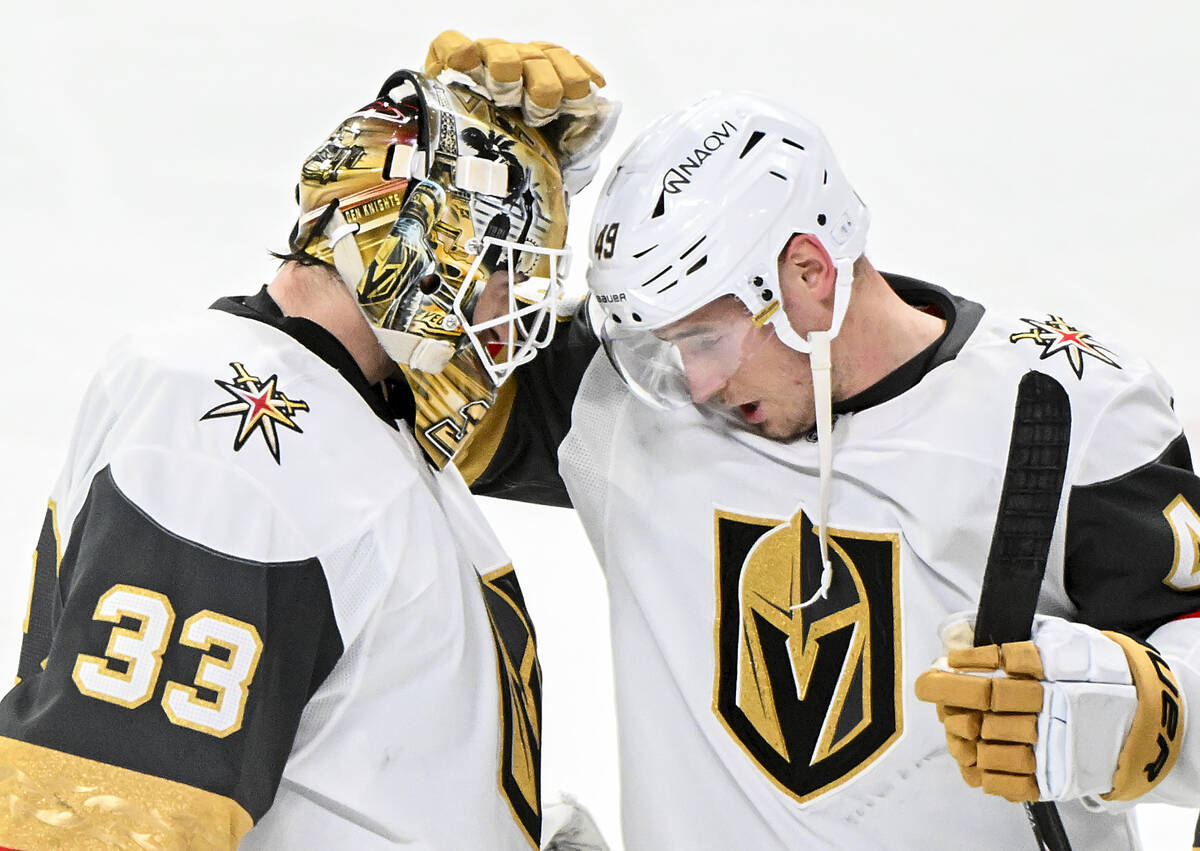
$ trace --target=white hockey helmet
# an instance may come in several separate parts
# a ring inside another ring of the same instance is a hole
[[[651,331],[678,320],[723,295],[737,296],[758,325],[770,323],[780,340],[797,351],[810,352],[813,344],[793,330],[782,307],[777,260],[793,234],[811,234],[827,251],[837,270],[830,340],[838,333],[849,301],[853,262],[864,252],[870,213],[847,181],[820,129],[783,107],[750,93],[716,93],[661,119],[642,132],[622,156],[601,192],[593,217],[591,260],[587,276],[594,303],[604,314],[601,336],[608,340],[632,337],[635,331]]]

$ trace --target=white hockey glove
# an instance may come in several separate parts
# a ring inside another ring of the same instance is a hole
[[[1068,800],[1090,795],[1116,801],[1134,800],[1149,792],[1174,767],[1183,737],[1183,707],[1176,678],[1157,651],[1131,637],[1040,614],[1035,620],[1031,641],[973,647],[973,618],[958,616],[941,630],[946,654],[916,680],[916,697],[936,704],[939,718],[945,726],[948,747],[967,783],[1012,801]]]
[[[494,38],[473,40],[454,30],[447,30],[432,40],[425,63],[425,74],[436,77],[445,73],[449,82],[460,82],[500,106],[521,110],[524,121],[541,129],[555,147],[568,194],[574,195],[585,187],[599,168],[599,154],[612,136],[620,109],[619,104],[601,97],[597,90],[607,84],[602,74],[585,59],[549,42],[516,43]]]
[[[542,835],[550,837],[542,843],[541,851],[610,851],[589,812],[570,796],[564,796],[559,800],[546,804],[543,810]]]

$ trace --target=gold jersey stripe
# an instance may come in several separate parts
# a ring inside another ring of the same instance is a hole
[[[114,848],[211,851],[234,849],[253,824],[251,817],[236,801],[188,785],[0,736],[0,847],[19,849],[61,849],[110,851]]]

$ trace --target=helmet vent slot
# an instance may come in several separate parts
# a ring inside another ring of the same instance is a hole
[[[658,244],[656,244],[640,252],[634,254],[631,256],[635,259],[638,259],[652,251],[658,247]]]
[[[677,279],[661,289],[656,292],[659,294],[665,292],[673,287],[678,284],[679,280]]]
[[[774,176],[786,182],[788,178],[784,175],[778,172],[774,171],[770,171],[769,173]]]
[[[640,286],[644,287],[647,286],[657,280],[670,271],[672,267],[668,266],[663,270]]]
[[[696,242],[684,252],[680,256],[681,260],[685,258],[702,243],[703,243],[707,236],[708,235],[704,235]]]
[[[783,137],[782,142],[785,144],[796,148],[800,150],[805,150],[804,146],[792,140]]]
[[[754,131],[751,135],[744,148],[739,156],[739,159],[744,158],[750,151],[765,135],[763,131]]]
[[[703,267],[707,262],[708,256],[704,255],[694,264],[687,270],[686,274],[689,275]]]
[[[656,218],[665,214],[665,189],[660,194],[655,208],[652,214],[651,218]]]

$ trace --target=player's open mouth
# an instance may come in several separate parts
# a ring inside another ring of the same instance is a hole
[[[760,402],[756,401],[740,405],[739,408],[745,420],[751,424],[760,424],[765,418],[765,414],[761,408]]]

